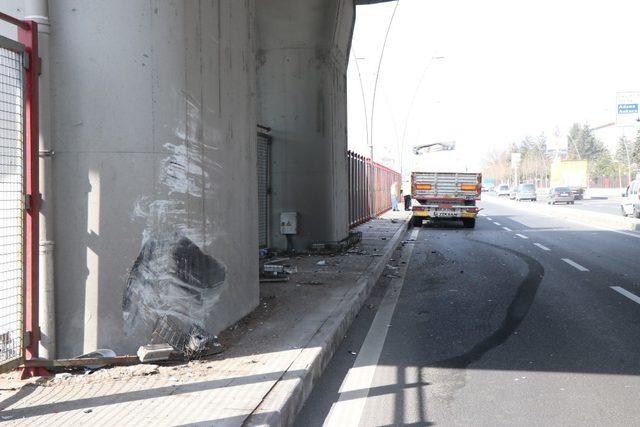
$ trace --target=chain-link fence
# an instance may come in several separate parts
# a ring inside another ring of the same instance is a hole
[[[0,37],[0,367],[22,357],[23,353],[24,279],[24,222],[23,218],[24,170],[24,69],[22,49],[20,45],[10,40]]]

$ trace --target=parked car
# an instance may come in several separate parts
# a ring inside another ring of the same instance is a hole
[[[506,184],[501,184],[496,188],[496,192],[497,196],[509,196],[510,194],[510,190],[508,185]]]
[[[570,188],[568,187],[556,187],[550,189],[547,203],[553,205],[559,203],[574,204],[575,197]]]
[[[512,187],[509,194],[509,198],[510,200],[514,200],[516,199],[516,195],[517,189],[516,187]]]
[[[622,195],[623,198],[621,202],[621,208],[623,216],[632,216],[636,218],[640,218],[640,179],[636,179],[630,183],[626,190]]]
[[[581,187],[569,187],[574,197],[574,200],[583,200],[584,198],[585,188]]]
[[[535,186],[534,184],[527,183],[523,183],[518,186],[515,192],[515,200],[518,201],[526,200],[535,201],[537,200],[537,196]]]

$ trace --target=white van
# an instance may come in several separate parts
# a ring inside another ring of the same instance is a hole
[[[497,196],[509,196],[510,192],[510,188],[509,187],[507,184],[502,184],[497,187],[496,192]]]
[[[640,218],[640,179],[636,179],[630,183],[626,190],[622,195],[623,197],[621,204],[621,208],[623,216],[632,216],[636,218]]]

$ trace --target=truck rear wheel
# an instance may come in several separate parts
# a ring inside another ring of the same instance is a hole
[[[476,220],[475,218],[466,218],[462,220],[463,222],[463,226],[466,228],[475,228]]]
[[[417,227],[421,227],[423,222],[423,218],[422,217],[414,216],[411,220],[412,226]]]

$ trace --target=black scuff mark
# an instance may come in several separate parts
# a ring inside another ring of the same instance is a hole
[[[169,235],[149,237],[145,242],[129,273],[123,295],[122,307],[125,325],[125,332],[130,333],[143,327],[152,327],[162,316],[171,316],[188,329],[193,324],[204,326],[205,317],[218,298],[226,276],[225,267],[211,256],[206,254],[189,238],[173,233]]]
[[[507,309],[507,313],[500,327],[493,333],[475,345],[468,351],[463,354],[447,359],[432,363],[435,366],[458,369],[464,369],[471,364],[481,359],[487,352],[504,343],[517,329],[528,313],[533,303],[544,274],[544,267],[535,259],[527,255],[512,249],[473,239],[469,239],[475,242],[490,246],[512,254],[524,261],[528,268],[528,273],[519,286],[515,295]]]

